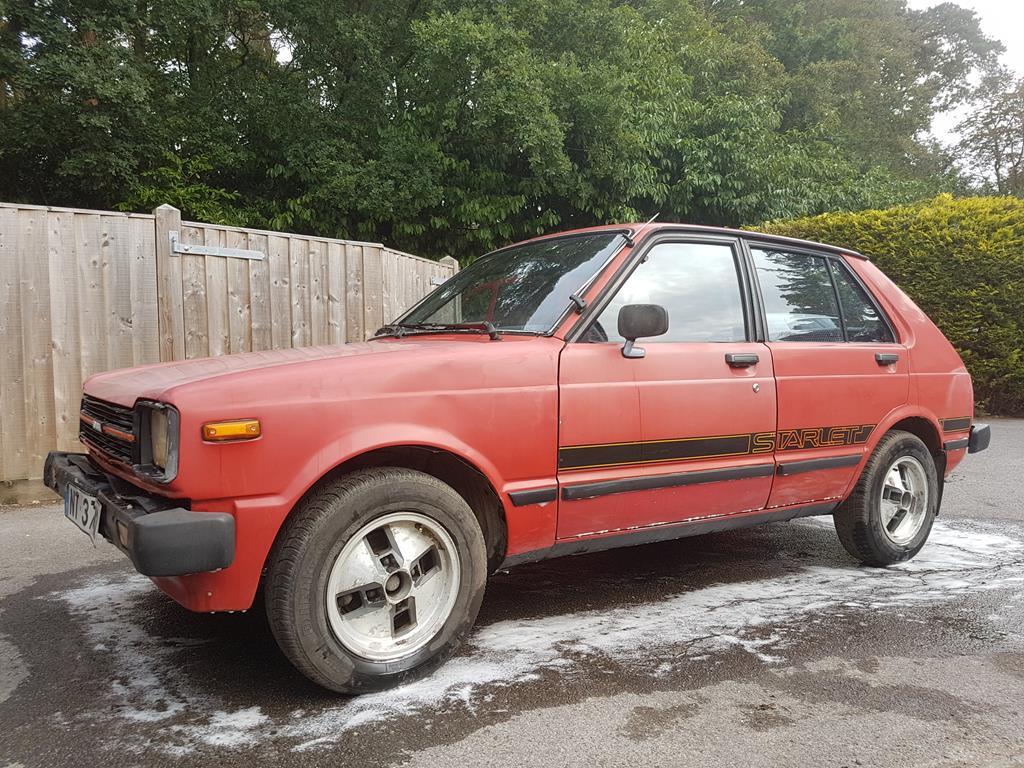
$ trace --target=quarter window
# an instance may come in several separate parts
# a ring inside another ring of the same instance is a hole
[[[839,306],[825,257],[758,248],[752,248],[752,254],[763,300],[767,323],[768,341],[819,342],[843,342],[844,338]]]
[[[732,247],[724,244],[692,243],[663,243],[652,248],[644,260],[629,277],[582,339],[586,341],[624,341],[617,333],[618,312],[624,306],[630,304],[655,304],[663,306],[669,314],[669,333],[644,342],[722,342],[745,341],[746,335],[738,272]]]
[[[893,343],[894,339],[891,330],[865,291],[850,273],[848,268],[836,260],[830,260],[830,265],[838,293],[848,342],[870,342]]]

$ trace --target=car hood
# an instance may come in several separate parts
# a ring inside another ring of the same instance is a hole
[[[423,354],[475,354],[480,343],[493,343],[486,336],[432,337],[420,339],[385,340],[340,345],[264,351],[147,365],[97,374],[86,380],[83,390],[90,396],[131,408],[137,399],[167,400],[172,399],[172,391],[184,386],[217,378],[286,366],[306,368],[320,364],[331,364],[353,358],[400,355],[407,360]],[[531,337],[505,337],[504,341],[524,341]]]

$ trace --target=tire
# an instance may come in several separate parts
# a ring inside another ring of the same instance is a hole
[[[310,680],[333,691],[350,694],[384,690],[430,673],[448,658],[472,628],[484,595],[488,557],[480,526],[471,508],[456,491],[428,474],[401,468],[377,468],[358,471],[315,489],[292,514],[278,538],[270,557],[266,585],[266,610],[273,635],[287,659]]]
[[[833,515],[839,539],[848,553],[866,565],[885,566],[908,560],[917,554],[927,540],[938,508],[939,482],[934,460],[924,443],[916,436],[908,432],[893,430],[884,435],[869,458],[852,493]]]

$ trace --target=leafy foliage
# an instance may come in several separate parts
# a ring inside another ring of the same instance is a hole
[[[997,69],[986,76],[975,95],[976,108],[958,127],[963,138],[958,149],[994,192],[1024,197],[1024,78],[1014,78],[1006,69]]]
[[[512,0],[380,0],[371,4],[354,0],[168,0],[7,0],[0,7],[0,200],[146,210],[159,202],[172,202],[193,218],[385,241],[420,254],[470,257],[498,245],[554,229],[651,216],[731,225],[837,209],[888,205],[925,197],[951,187],[947,157],[914,138],[936,110],[962,99],[971,71],[995,51],[972,15],[946,3],[924,12],[907,10],[901,0]]]
[[[949,195],[941,195],[927,202],[856,213],[833,213],[795,220],[770,222],[762,227],[766,231],[842,245],[867,254],[932,318],[958,350],[974,379],[976,400],[989,411],[1009,415],[1024,415],[1024,200],[1012,197],[978,197],[955,199]]]

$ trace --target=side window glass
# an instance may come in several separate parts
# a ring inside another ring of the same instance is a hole
[[[666,335],[644,340],[645,343],[666,342],[718,342],[745,341],[746,335],[739,280],[733,249],[727,245],[696,243],[665,243],[652,248],[646,259],[630,276],[582,339],[587,342],[624,341],[617,333],[618,314],[621,307],[630,304],[659,304],[667,310],[669,317],[669,329]]]
[[[890,329],[864,290],[850,273],[847,267],[834,260],[830,260],[830,264],[838,292],[848,341],[855,342],[874,342],[891,343],[895,341]]]
[[[751,248],[766,315],[769,341],[840,342],[844,340],[838,304],[826,261],[823,257],[759,248]]]

